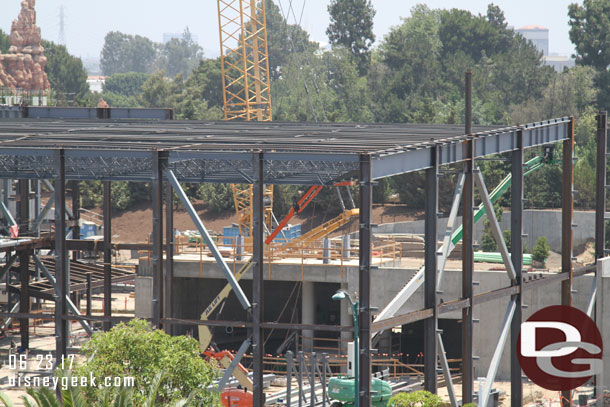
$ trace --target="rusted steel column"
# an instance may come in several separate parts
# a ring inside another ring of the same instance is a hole
[[[55,311],[56,337],[56,360],[61,361],[61,358],[66,356],[67,352],[68,327],[68,323],[65,317],[67,314],[67,296],[69,293],[69,275],[68,254],[66,242],[66,226],[65,195],[65,160],[64,149],[56,150],[56,164],[57,178],[54,185],[55,195],[55,251],[56,289],[55,300],[56,304]]]
[[[164,283],[164,318],[173,318],[172,301],[173,262],[174,245],[173,206],[173,189],[170,183],[167,183],[166,190],[166,263]],[[166,333],[171,334],[173,330],[173,325],[169,324],[165,326]]]
[[[574,171],[573,161],[574,143],[574,118],[572,118],[568,128],[568,134],[569,138],[563,142],[562,177],[562,273],[569,273],[569,278],[562,282],[561,304],[571,306],[572,304],[573,271],[572,262],[573,236],[572,221],[573,223],[573,193]],[[563,391],[561,402],[562,407],[568,407],[572,405],[572,391]]]
[[[433,166],[426,170],[425,197],[425,271],[424,308],[433,309],[433,316],[424,320],[424,389],[432,393],[437,393],[437,349],[436,342],[438,321],[437,310],[437,259],[438,233],[437,229],[438,209],[438,150],[435,146],[431,151]]]
[[[112,315],[112,276],[111,274],[112,270],[111,266],[112,258],[112,239],[111,226],[112,222],[111,199],[111,181],[103,181],[103,188],[104,192],[103,201],[103,225],[104,231],[103,235],[104,241],[103,249],[104,265],[104,316],[110,318]],[[110,329],[112,325],[109,319],[103,323],[104,330],[106,331]]]
[[[523,248],[523,193],[524,171],[523,165],[524,161],[523,136],[522,129],[518,134],[518,148],[512,152],[511,163],[511,174],[512,178],[511,191],[511,258],[516,274],[516,281],[512,284],[515,284],[522,288]],[[517,303],[511,324],[511,348],[510,352],[511,358],[511,407],[520,407],[523,405],[522,374],[517,353],[517,341],[522,319],[522,300],[521,291],[513,297]]]
[[[360,308],[359,323],[359,365],[360,407],[367,407],[371,405],[371,392],[372,374],[371,351],[371,265],[372,255],[371,251],[372,237],[372,224],[371,220],[372,204],[372,170],[371,155],[362,154],[360,158],[360,197],[359,254],[359,304]]]
[[[263,321],[264,271],[264,193],[265,189],[264,180],[264,153],[255,153],[253,157],[254,180],[252,205],[253,227],[252,235],[253,245],[253,264],[252,268],[253,276],[253,287],[252,308],[251,312],[253,327],[252,345],[253,351],[253,395],[254,407],[264,407],[263,379],[264,337],[261,325]]]
[[[605,220],[606,198],[605,186],[606,184],[606,160],[607,138],[607,112],[599,112],[597,119],[597,162],[596,171],[597,175],[596,184],[596,208],[595,251],[596,259],[603,258],[605,254],[604,252],[605,246]]]
[[[470,139],[464,143],[464,186],[462,199],[463,217],[462,260],[462,298],[469,300],[469,306],[462,310],[462,405],[473,402],[474,371],[473,366],[473,285],[474,253],[473,249],[474,237],[474,147],[474,141]],[[472,134],[472,73],[468,71],[465,77],[465,131],[467,135]]]

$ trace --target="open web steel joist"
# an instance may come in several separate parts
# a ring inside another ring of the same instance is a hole
[[[466,136],[460,126],[420,125],[313,124],[271,123],[223,123],[167,121],[124,121],[64,120],[50,121],[12,120],[0,121],[0,178],[57,178],[57,169],[53,149],[65,149],[66,180],[87,180],[91,179],[149,181],[153,168],[153,150],[167,150],[169,167],[181,182],[253,183],[252,151],[265,153],[264,179],[267,184],[329,185],[336,181],[358,175],[361,154],[371,155],[373,179],[430,168],[432,164],[431,148],[438,146],[439,166],[464,161],[463,145],[472,137],[475,145],[476,158],[514,150],[517,144],[517,135],[522,129],[525,148],[562,141],[567,138],[569,118],[562,118],[518,127],[478,127],[472,136]]]

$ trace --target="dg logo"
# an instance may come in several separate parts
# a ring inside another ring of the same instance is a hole
[[[522,370],[533,382],[542,387],[550,390],[565,391],[574,389],[584,384],[594,375],[602,371],[602,357],[603,347],[601,335],[594,321],[583,312],[573,307],[567,306],[550,306],[536,312],[527,321],[522,323],[517,345],[517,353]]]

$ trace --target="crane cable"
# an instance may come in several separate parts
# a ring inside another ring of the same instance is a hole
[[[281,0],[278,0],[279,7],[288,28],[290,26],[289,21],[290,13],[291,11],[297,27],[301,29],[301,23],[306,3],[306,0],[303,3],[300,17],[298,21],[292,5],[292,0],[289,0],[289,4],[288,15],[284,10]],[[302,53],[305,56],[306,64],[311,67],[314,86],[318,99],[319,104],[322,110],[323,120],[327,122],[327,117],[321,97],[317,80],[317,75],[306,52]],[[296,70],[303,81],[304,86],[314,121],[318,123],[318,119],[311,97],[311,93],[305,77],[302,75],[300,70]],[[292,53],[296,54],[296,45],[293,37],[289,35]],[[306,49],[305,44],[302,38],[300,40],[304,52]]]
[[[317,74],[315,69],[309,60],[309,56],[305,52],[305,56],[307,63],[311,69],[313,80],[315,90],[320,101],[320,108],[321,106],[323,116],[325,121],[328,121],[322,98],[321,99],[320,91],[317,79]],[[289,12],[292,12],[293,17],[299,28],[301,28],[301,24],[307,0],[304,0],[300,16],[298,23],[292,4],[293,0],[289,0]],[[303,50],[305,50],[305,44],[302,37],[300,37],[301,46],[303,47]]]

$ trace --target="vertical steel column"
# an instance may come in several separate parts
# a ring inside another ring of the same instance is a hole
[[[523,137],[523,129],[517,133],[518,148],[512,152],[511,161],[511,174],[512,178],[511,195],[511,256],[512,262],[516,275],[516,280],[515,284],[522,288],[523,246],[523,185],[524,173],[523,166],[524,160]],[[522,374],[517,354],[517,341],[522,319],[522,301],[521,290],[519,293],[513,296],[515,303],[515,309],[511,324],[511,347],[510,351],[511,359],[511,407],[521,407],[523,403]]]
[[[425,271],[424,308],[433,308],[433,316],[424,320],[424,389],[432,393],[437,393],[437,357],[436,334],[438,324],[437,305],[437,257],[438,235],[437,229],[438,209],[438,150],[436,146],[431,149],[432,159],[432,167],[426,170],[425,193]]]
[[[87,316],[91,316],[92,308],[92,287],[91,283],[92,273],[88,272],[86,276],[86,293],[87,297],[86,306],[86,314]]]
[[[360,407],[367,407],[371,405],[371,391],[372,375],[371,352],[371,263],[372,227],[371,223],[372,201],[372,169],[371,156],[363,153],[360,157],[360,183],[359,254],[359,303],[360,307],[359,314],[359,356]]]
[[[29,284],[29,254],[25,251],[18,252],[20,263],[19,269],[20,271],[20,302],[19,311],[22,313],[29,313],[30,309]],[[19,182],[19,194],[20,198],[19,203],[19,236],[28,235],[30,219],[29,198],[30,181],[22,178]],[[21,344],[25,349],[29,348],[29,318],[21,318],[20,323]]]
[[[562,282],[561,304],[571,306],[572,302],[573,272],[572,261],[573,233],[572,227],[573,215],[573,190],[574,174],[573,161],[574,139],[574,118],[571,119],[568,129],[568,139],[563,142],[562,177],[562,273],[569,273],[569,278]],[[572,391],[563,391],[561,401],[562,407],[569,407],[572,403]]]
[[[473,402],[473,381],[474,377],[473,360],[473,281],[474,259],[473,245],[474,241],[474,151],[474,140],[470,139],[464,145],[465,150],[464,175],[465,179],[462,199],[463,217],[462,262],[462,298],[469,301],[468,307],[462,309],[462,405]],[[465,131],[467,135],[472,134],[472,73],[467,71],[465,77]]]
[[[19,236],[27,235],[29,231],[30,216],[29,203],[29,188],[30,182],[26,179],[21,179],[18,184],[19,188],[19,222],[18,220],[19,228]]]
[[[164,317],[169,318],[173,317],[172,302],[173,261],[174,245],[173,206],[173,189],[170,183],[167,183],[166,190],[166,265],[164,287]],[[166,333],[171,334],[173,330],[173,325],[168,323],[165,327]]]
[[[30,313],[30,307],[29,282],[30,279],[29,266],[30,255],[29,257],[29,252],[24,250],[19,253],[20,269],[20,281],[21,285],[20,290],[20,303],[19,312],[24,313]],[[29,318],[22,318],[20,322],[21,346],[25,349],[29,348]]]
[[[74,224],[73,228],[72,239],[80,239],[80,196],[79,181],[71,181],[72,199],[72,208]],[[78,260],[79,256],[79,253],[76,249],[73,253],[73,260]]]
[[[69,292],[69,284],[68,253],[65,239],[66,235],[65,184],[65,157],[63,149],[58,149],[56,153],[57,178],[54,185],[55,197],[55,259],[56,281],[57,283],[55,300],[56,304],[55,311],[56,337],[56,360],[61,362],[61,358],[66,356],[67,352],[68,324],[65,318],[67,314],[67,296]]]
[[[606,182],[607,160],[606,156],[607,146],[607,112],[601,110],[597,116],[597,154],[596,177],[596,212],[595,235],[595,254],[596,260],[605,257],[605,222],[606,200]],[[594,396],[597,400],[602,394],[604,390],[600,388],[601,383],[601,375],[596,375],[593,379],[594,385]],[[597,282],[599,281],[597,267],[596,269],[594,286],[598,292],[594,295],[598,296],[601,291],[601,287],[597,286]],[[594,304],[591,314],[594,319],[598,321],[598,314],[595,309]],[[596,299],[592,298],[592,305]]]
[[[595,250],[596,259],[603,258],[605,254],[604,252],[605,246],[605,223],[606,193],[605,189],[606,181],[606,164],[607,130],[607,112],[603,111],[597,115],[597,161],[596,197]]]
[[[264,182],[264,153],[254,153],[253,158],[254,179],[252,204],[253,228],[252,238],[253,244],[253,264],[252,268],[253,276],[253,287],[252,308],[251,312],[253,327],[253,389],[254,407],[264,407],[263,376],[264,337],[261,325],[263,321],[264,269],[264,201],[263,203],[265,189]]]
[[[112,317],[112,269],[111,265],[112,259],[112,221],[111,198],[111,181],[104,181],[103,184],[104,191],[103,204],[103,212],[104,244],[103,248],[104,266],[104,316],[108,318]],[[111,328],[111,323],[109,319],[103,323],[104,330],[106,331]]]
[[[167,153],[162,151],[155,151],[153,154],[153,172],[152,177],[153,183],[152,187],[153,225],[152,242],[153,288],[153,325],[160,329],[161,325],[160,322],[163,317],[163,215],[162,211],[163,201],[162,197],[163,193],[162,185],[164,165],[167,157]]]

